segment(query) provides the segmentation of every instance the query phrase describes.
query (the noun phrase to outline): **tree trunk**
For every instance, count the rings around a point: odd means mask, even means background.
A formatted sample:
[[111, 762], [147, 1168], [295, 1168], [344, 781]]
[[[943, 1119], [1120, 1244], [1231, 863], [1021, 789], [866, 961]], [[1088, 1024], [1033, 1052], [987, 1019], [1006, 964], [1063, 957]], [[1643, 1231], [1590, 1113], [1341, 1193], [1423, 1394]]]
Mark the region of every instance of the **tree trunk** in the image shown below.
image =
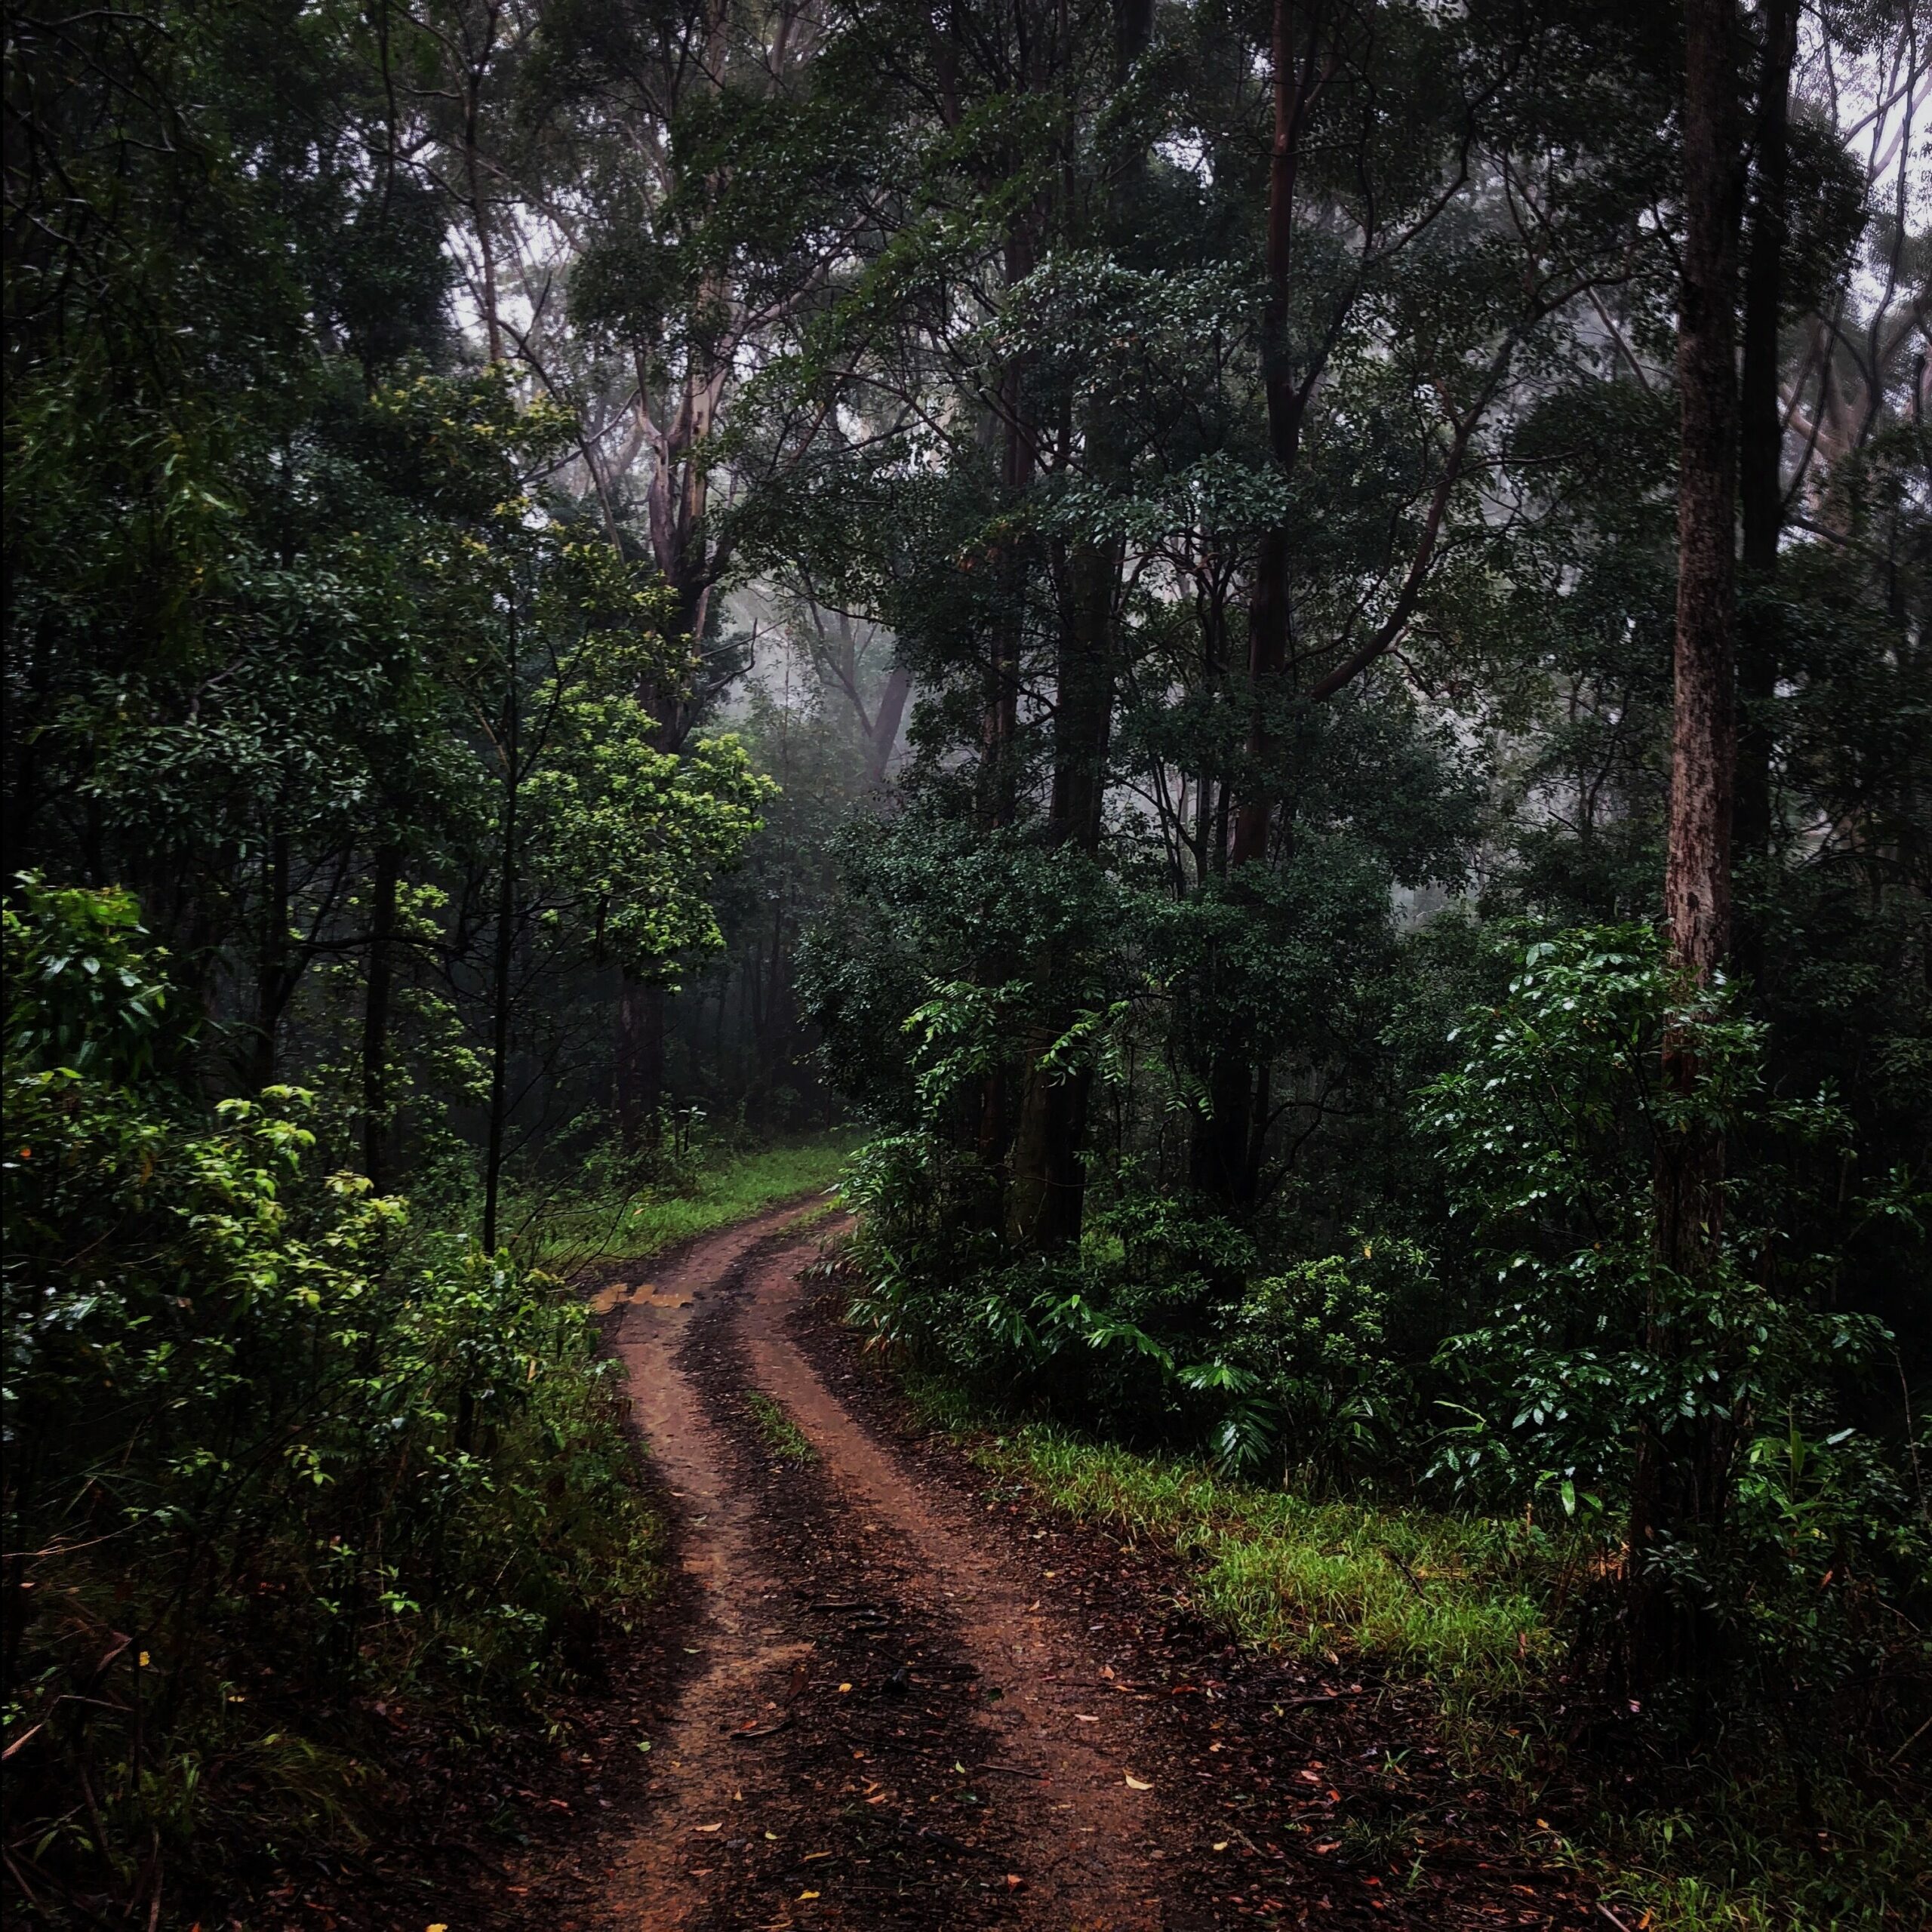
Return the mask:
[[263, 857], [262, 876], [263, 905], [257, 968], [254, 1035], [250, 1058], [249, 1084], [257, 1092], [274, 1083], [275, 1072], [277, 1035], [281, 1012], [287, 995], [291, 841], [288, 834], [271, 834]]
[[895, 663], [891, 667], [867, 737], [867, 776], [871, 784], [878, 785], [884, 781], [897, 744], [910, 690], [910, 678], [904, 669]]
[[[1295, 45], [1300, 11], [1287, 0], [1274, 0], [1272, 32], [1273, 122], [1266, 241], [1268, 295], [1263, 315], [1262, 371], [1272, 456], [1285, 476], [1295, 469], [1308, 392], [1305, 375], [1298, 380], [1290, 340], [1293, 223], [1300, 144], [1308, 109], [1321, 84], [1315, 34], [1311, 29], [1304, 48]], [[1244, 866], [1266, 863], [1274, 803], [1265, 774], [1273, 752], [1268, 714], [1281, 685], [1293, 632], [1288, 532], [1278, 525], [1264, 532], [1257, 547], [1250, 598], [1247, 666], [1249, 723], [1233, 809], [1229, 875], [1237, 881]], [[1225, 1043], [1209, 1075], [1208, 1113], [1195, 1116], [1190, 1164], [1193, 1185], [1231, 1206], [1244, 1209], [1252, 1204], [1259, 1161], [1251, 1131], [1258, 1072], [1252, 1064], [1253, 1043], [1232, 1038]]]
[[[981, 823], [990, 830], [1011, 825], [1017, 810], [1017, 715], [1029, 559], [1017, 535], [1008, 536], [995, 564], [1002, 593], [986, 666], [977, 804]], [[1014, 357], [1001, 373], [998, 405], [986, 428], [1000, 436], [1001, 504], [1017, 508], [1033, 478], [1035, 452], [1024, 411], [1022, 360]], [[996, 1061], [981, 1081], [977, 1134], [977, 1152], [989, 1171], [1000, 1168], [1008, 1154], [1011, 1082], [1007, 1065]], [[1015, 218], [1008, 235], [1004, 260], [1004, 285], [1011, 288], [1032, 271], [1033, 254], [1027, 211]], [[1014, 962], [1007, 956], [989, 952], [976, 963], [981, 984], [1000, 984], [1011, 975]]]
[[[1684, 143], [1684, 234], [1678, 352], [1681, 416], [1678, 580], [1674, 660], [1675, 705], [1665, 912], [1672, 956], [1701, 985], [1721, 970], [1730, 944], [1730, 832], [1737, 749], [1734, 648], [1737, 389], [1734, 358], [1741, 163], [1737, 137], [1735, 0], [1687, 0]], [[1695, 1667], [1703, 1635], [1669, 1594], [1651, 1559], [1664, 1541], [1713, 1525], [1724, 1508], [1725, 1447], [1708, 1425], [1671, 1431], [1652, 1425], [1641, 1436], [1633, 1477], [1630, 1527], [1632, 1672], [1642, 1682]], [[1694, 1283], [1713, 1271], [1721, 1241], [1725, 1146], [1716, 1134], [1696, 1131], [1660, 1144], [1655, 1179], [1658, 1260], [1666, 1275]], [[1675, 1028], [1665, 1044], [1666, 1079], [1687, 1092], [1698, 1078], [1694, 1040]], [[1666, 1361], [1678, 1352], [1679, 1340], [1654, 1293], [1647, 1348]]]
[[392, 946], [396, 917], [400, 857], [399, 847], [392, 840], [377, 848], [374, 863], [371, 937], [362, 1048], [363, 1148], [365, 1171], [375, 1193], [383, 1193], [389, 1180], [388, 1154], [393, 1131], [388, 1088], [388, 1039], [392, 986]]
[[1684, 146], [1686, 220], [1678, 353], [1681, 417], [1678, 578], [1674, 658], [1675, 700], [1666, 908], [1668, 933], [1674, 953], [1702, 982], [1721, 968], [1729, 947], [1731, 906], [1730, 838], [1737, 755], [1734, 649], [1737, 391], [1734, 362], [1740, 174], [1735, 91], [1735, 8], [1732, 0], [1688, 0]]
[[486, 1252], [495, 1252], [507, 1109], [507, 1069], [515, 921], [518, 801], [521, 776], [516, 630], [513, 617], [510, 626], [503, 719], [503, 792], [501, 812], [501, 857], [493, 977], [493, 1035], [482, 1241]]
[[[1782, 457], [1783, 423], [1779, 381], [1784, 252], [1786, 240], [1789, 100], [1799, 12], [1797, 0], [1766, 0], [1756, 114], [1755, 178], [1744, 290], [1740, 419], [1740, 497], [1743, 579], [1754, 601], [1740, 638], [1738, 766], [1733, 839], [1734, 853], [1747, 863], [1767, 857], [1772, 844], [1771, 767], [1775, 745], [1772, 717], [1778, 670], [1778, 616], [1771, 592], [1777, 568], [1783, 515]], [[1747, 917], [1740, 921], [1737, 963], [1752, 980], [1761, 980], [1765, 953], [1758, 922]]]
[[[1091, 860], [1098, 854], [1115, 688], [1114, 604], [1124, 553], [1118, 542], [1088, 541], [1075, 545], [1068, 561], [1065, 607], [1060, 614], [1055, 677], [1054, 764], [1048, 832], [1051, 843]], [[1079, 1017], [1066, 982], [1075, 964], [1063, 945], [1048, 946], [1037, 969], [1043, 1012], [1028, 1041], [1008, 1212], [1008, 1238], [1044, 1252], [1078, 1242], [1084, 1218], [1085, 1133], [1093, 1079], [1090, 1067], [1051, 1072], [1041, 1061]], [[1130, 488], [1131, 454], [1115, 409], [1104, 398], [1094, 404], [1084, 429], [1088, 466], [1094, 478], [1113, 491]], [[1152, 0], [1115, 0], [1114, 83], [1123, 88], [1152, 37]], [[1131, 225], [1146, 177], [1145, 153], [1137, 152], [1124, 161], [1109, 195], [1109, 216], [1118, 240], [1131, 248]]]
[[[981, 814], [995, 828], [1011, 823], [1017, 806], [1016, 744], [1028, 559], [1017, 534], [1007, 536], [997, 568], [1003, 595], [988, 660], [983, 740]], [[1017, 509], [1033, 478], [1033, 450], [1023, 411], [1022, 367], [1017, 358], [1002, 374], [1000, 396], [1002, 436], [1001, 471], [1001, 497], [1004, 506]], [[1017, 229], [1006, 249], [1006, 275], [1008, 287], [1024, 278], [1032, 266], [1031, 245], [1023, 229]]]
[[[1306, 112], [1319, 84], [1313, 44], [1301, 55], [1295, 48], [1296, 10], [1287, 0], [1274, 0], [1272, 36], [1273, 122], [1266, 242], [1269, 293], [1263, 316], [1262, 369], [1271, 452], [1284, 477], [1297, 466], [1307, 392], [1298, 377], [1288, 334], [1291, 294], [1293, 220], [1300, 143]], [[1281, 682], [1292, 629], [1288, 532], [1278, 525], [1264, 532], [1257, 549], [1250, 605], [1248, 672], [1251, 706], [1246, 771], [1235, 814], [1231, 863], [1235, 867], [1266, 857], [1270, 802], [1263, 772], [1269, 752], [1267, 703]]]
[[648, 983], [626, 973], [620, 995], [617, 1089], [620, 1136], [626, 1150], [631, 1152], [657, 1143], [663, 1095], [666, 994], [663, 986]]
[[[1084, 1171], [1082, 1158], [1091, 1076], [1089, 1069], [1050, 1070], [1041, 1060], [1079, 1017], [1066, 981], [1075, 965], [1066, 945], [1046, 947], [1036, 971], [1043, 1011], [1028, 1041], [1008, 1211], [1008, 1237], [1020, 1245], [1048, 1251], [1078, 1241], [1084, 1214]], [[1088, 544], [1078, 547], [1069, 565], [1068, 608], [1063, 615], [1057, 656], [1054, 779], [1049, 814], [1048, 839], [1063, 850], [1091, 862], [1099, 845], [1113, 697], [1112, 608], [1121, 557], [1117, 545]]]

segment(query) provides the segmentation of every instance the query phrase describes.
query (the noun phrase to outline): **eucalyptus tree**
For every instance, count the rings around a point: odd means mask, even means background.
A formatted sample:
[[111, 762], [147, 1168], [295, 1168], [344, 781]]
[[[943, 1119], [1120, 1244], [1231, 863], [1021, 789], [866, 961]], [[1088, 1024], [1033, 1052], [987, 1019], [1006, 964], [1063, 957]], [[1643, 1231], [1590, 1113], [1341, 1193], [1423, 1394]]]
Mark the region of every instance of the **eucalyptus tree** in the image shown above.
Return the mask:
[[[1060, 908], [1030, 932], [1017, 905], [982, 907], [976, 980], [1001, 995], [1017, 1051], [989, 1055], [972, 1136], [983, 1162], [1011, 1184], [1000, 1217], [1020, 1244], [1061, 1245], [1079, 1231], [1087, 1066], [1066, 1043], [1097, 998], [1152, 972], [1177, 1097], [1195, 1121], [1188, 1174], [1197, 1189], [1246, 1214], [1264, 1191], [1264, 1147], [1287, 1109], [1269, 1094], [1269, 1067], [1298, 1025], [1280, 965], [1306, 946], [1292, 875], [1308, 855], [1326, 721], [1412, 707], [1389, 655], [1431, 625], [1441, 587], [1491, 569], [1524, 494], [1512, 452], [1535, 406], [1565, 386], [1605, 381], [1609, 312], [1663, 259], [1648, 211], [1662, 188], [1654, 134], [1669, 117], [1668, 31], [1647, 16], [1611, 62], [1587, 56], [1588, 9], [1491, 15], [1395, 6], [1176, 11], [1075, 23], [959, 10], [936, 26], [867, 12], [864, 44], [916, 166], [900, 170], [894, 243], [854, 278], [796, 366], [798, 394], [838, 375], [857, 432], [769, 503], [771, 549], [808, 546], [822, 596], [894, 628], [921, 685], [925, 815], [966, 814], [994, 848], [1062, 880], [1034, 903]], [[1136, 968], [1106, 882], [1146, 840], [1169, 856], [1172, 916]]]

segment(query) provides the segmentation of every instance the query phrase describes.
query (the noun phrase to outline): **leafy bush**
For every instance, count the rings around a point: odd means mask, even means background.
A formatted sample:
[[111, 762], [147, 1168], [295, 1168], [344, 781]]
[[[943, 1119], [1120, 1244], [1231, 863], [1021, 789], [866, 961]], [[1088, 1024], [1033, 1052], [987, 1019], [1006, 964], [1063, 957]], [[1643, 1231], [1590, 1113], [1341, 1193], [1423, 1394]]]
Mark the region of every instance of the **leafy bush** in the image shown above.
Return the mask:
[[[1911, 1607], [1932, 1602], [1932, 1527], [1906, 1475], [1906, 1444], [1857, 1428], [1837, 1390], [1890, 1341], [1875, 1318], [1835, 1306], [1838, 1249], [1876, 1217], [1914, 1226], [1918, 1204], [1897, 1180], [1859, 1194], [1850, 1124], [1826, 1096], [1792, 1101], [1770, 1094], [1761, 1078], [1763, 1032], [1724, 988], [1697, 989], [1677, 974], [1646, 927], [1576, 931], [1530, 946], [1502, 1003], [1470, 1016], [1463, 1063], [1425, 1090], [1423, 1122], [1442, 1149], [1469, 1261], [1490, 1278], [1487, 1319], [1446, 1342], [1437, 1367], [1457, 1388], [1460, 1423], [1449, 1432], [1438, 1468], [1463, 1494], [1497, 1503], [1553, 1497], [1565, 1512], [1617, 1512], [1630, 1506], [1640, 1441], [1692, 1474], [1698, 1506], [1669, 1524], [1641, 1560], [1730, 1658], [1784, 1697], [1808, 1698], [1887, 1667], [1927, 1662]], [[1721, 1137], [1730, 1164], [1706, 1266], [1675, 1265], [1659, 1235], [1655, 1181], [1700, 1136]], [[1666, 1042], [1694, 1072], [1687, 1084], [1668, 1076]]]
[[1356, 1470], [1386, 1464], [1415, 1438], [1418, 1401], [1413, 1347], [1404, 1342], [1417, 1326], [1417, 1304], [1434, 1287], [1430, 1258], [1416, 1243], [1361, 1236], [1352, 1254], [1303, 1262], [1251, 1285], [1235, 1312], [1227, 1352], [1232, 1361], [1254, 1373], [1285, 1451], [1317, 1484], [1334, 1484]]
[[192, 1867], [212, 1882], [224, 1826], [246, 1792], [257, 1833], [324, 1823], [356, 1779], [355, 1706], [385, 1692], [451, 1702], [483, 1723], [595, 1659], [595, 1630], [651, 1588], [653, 1532], [586, 1313], [553, 1282], [412, 1223], [405, 1201], [373, 1197], [359, 1177], [314, 1172], [304, 1094], [282, 1088], [204, 1110], [155, 1077], [168, 995], [126, 897], [27, 885], [5, 921], [9, 981], [5, 1161], [6, 1718], [18, 1770], [16, 1822], [45, 1821], [26, 1876], [37, 1892], [98, 1910], [159, 1884], [159, 1858], [202, 1834]]

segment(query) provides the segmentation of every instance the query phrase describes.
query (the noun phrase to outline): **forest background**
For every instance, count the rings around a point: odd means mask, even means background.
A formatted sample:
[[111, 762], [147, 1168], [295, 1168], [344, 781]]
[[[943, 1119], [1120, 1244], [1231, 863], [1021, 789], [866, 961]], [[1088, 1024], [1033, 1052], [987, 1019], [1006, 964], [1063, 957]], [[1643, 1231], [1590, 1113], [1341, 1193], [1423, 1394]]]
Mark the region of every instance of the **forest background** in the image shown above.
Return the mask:
[[[1697, 1851], [1623, 1821], [1683, 1923], [1899, 1923], [1932, 1700], [1928, 1131], [1932, 1079], [1927, 24], [1915, 0], [1517, 0], [769, 6], [731, 0], [171, 0], [136, 11], [14, 11], [7, 45], [6, 1753], [40, 1795], [8, 1827], [8, 1882], [51, 1921], [184, 1902], [252, 1836], [348, 1831], [376, 1695], [423, 1698], [487, 1728], [540, 1702], [651, 1594], [655, 1531], [583, 1312], [555, 1278], [737, 1158], [720, 1214], [811, 1181], [799, 1136], [844, 1128], [854, 1313], [946, 1400], [1030, 1423], [1040, 1457], [1124, 1450], [1456, 1532], [1451, 1566], [1541, 1604], [1536, 1657], [1437, 1643], [1429, 1668], [1641, 1717], [1641, 1745], [1571, 1727], [1568, 1745], [1701, 1770]], [[1714, 1826], [1707, 1767], [1750, 1763], [1756, 1783]]]

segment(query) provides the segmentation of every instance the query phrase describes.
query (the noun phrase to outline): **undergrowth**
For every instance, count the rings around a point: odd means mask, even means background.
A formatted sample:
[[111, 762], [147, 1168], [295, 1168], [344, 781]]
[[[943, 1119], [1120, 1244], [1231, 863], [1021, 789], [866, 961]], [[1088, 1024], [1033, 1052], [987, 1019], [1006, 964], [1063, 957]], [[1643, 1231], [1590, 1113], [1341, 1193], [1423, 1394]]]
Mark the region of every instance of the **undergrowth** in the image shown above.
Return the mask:
[[309, 1096], [282, 1087], [210, 1109], [167, 1069], [171, 988], [143, 948], [125, 894], [30, 892], [5, 915], [10, 992], [5, 1085], [5, 1485], [4, 1695], [8, 1779], [6, 1881], [23, 1921], [44, 1925], [260, 1924], [245, 1906], [296, 1859], [340, 1854], [433, 1796], [395, 1761], [401, 1731], [435, 1735], [442, 1767], [485, 1742], [540, 1749], [565, 1694], [601, 1671], [603, 1638], [630, 1627], [661, 1581], [660, 1526], [638, 1480], [616, 1365], [599, 1359], [589, 1313], [561, 1282], [420, 1220], [408, 1203], [321, 1164]]
[[1924, 1923], [1932, 1902], [1922, 1789], [1833, 1758], [1828, 1742], [1751, 1736], [1742, 1725], [1696, 1753], [1675, 1753], [1657, 1731], [1631, 1732], [1612, 1756], [1568, 1749], [1549, 1712], [1572, 1646], [1565, 1611], [1604, 1559], [1582, 1535], [1552, 1534], [1521, 1521], [1309, 1497], [1232, 1479], [1194, 1459], [1136, 1452], [1047, 1425], [989, 1420], [955, 1388], [913, 1372], [907, 1388], [930, 1422], [952, 1430], [988, 1473], [1026, 1485], [1040, 1503], [1078, 1521], [1173, 1550], [1189, 1567], [1194, 1606], [1247, 1645], [1312, 1658], [1336, 1657], [1433, 1685], [1441, 1702], [1446, 1736], [1467, 1764], [1517, 1783], [1526, 1816], [1558, 1774], [1589, 1794], [1571, 1830], [1539, 1833], [1534, 1850], [1574, 1864], [1628, 1927], [1658, 1932], [1893, 1932]]
[[701, 1147], [694, 1158], [670, 1164], [657, 1177], [635, 1185], [602, 1178], [576, 1195], [552, 1199], [526, 1211], [527, 1230], [521, 1241], [537, 1266], [565, 1275], [594, 1261], [644, 1260], [697, 1237], [749, 1218], [777, 1203], [832, 1186], [852, 1145], [850, 1137], [835, 1131], [748, 1152]]

